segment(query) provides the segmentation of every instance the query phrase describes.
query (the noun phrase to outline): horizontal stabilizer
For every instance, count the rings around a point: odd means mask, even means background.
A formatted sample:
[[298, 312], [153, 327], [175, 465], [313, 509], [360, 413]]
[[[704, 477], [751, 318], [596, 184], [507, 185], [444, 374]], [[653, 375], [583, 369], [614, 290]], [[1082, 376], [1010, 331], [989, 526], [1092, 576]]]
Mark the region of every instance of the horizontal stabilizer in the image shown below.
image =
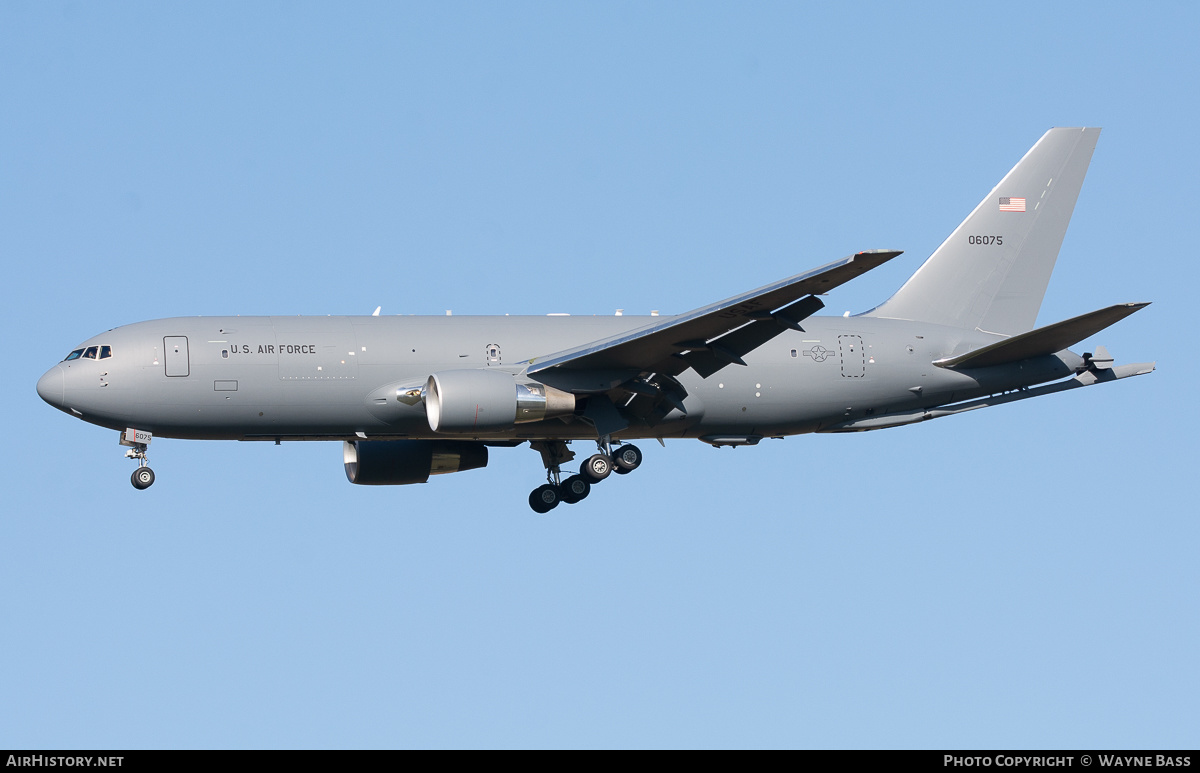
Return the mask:
[[973, 351], [953, 357], [936, 360], [933, 364], [940, 367], [958, 370], [1002, 365], [1058, 352], [1093, 335], [1150, 304], [1147, 303], [1130, 303], [1112, 306], [1021, 334]]

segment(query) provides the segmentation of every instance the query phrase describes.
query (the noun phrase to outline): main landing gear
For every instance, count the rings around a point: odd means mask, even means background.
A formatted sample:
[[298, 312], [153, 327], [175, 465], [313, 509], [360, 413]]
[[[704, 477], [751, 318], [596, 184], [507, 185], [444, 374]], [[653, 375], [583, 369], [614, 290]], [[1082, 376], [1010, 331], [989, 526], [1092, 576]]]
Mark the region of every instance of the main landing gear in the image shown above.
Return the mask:
[[568, 449], [565, 441], [533, 441], [531, 446], [540, 452], [547, 471], [547, 483], [535, 489], [529, 496], [530, 507], [537, 513], [547, 513], [561, 502], [573, 505], [589, 495], [593, 485], [604, 480], [614, 471], [620, 474], [627, 474], [640, 466], [643, 457], [639, 449], [632, 445], [620, 445], [613, 452], [610, 439], [606, 436], [597, 442], [599, 453], [592, 455], [582, 464], [579, 474], [561, 479], [561, 465], [572, 460], [576, 455]]

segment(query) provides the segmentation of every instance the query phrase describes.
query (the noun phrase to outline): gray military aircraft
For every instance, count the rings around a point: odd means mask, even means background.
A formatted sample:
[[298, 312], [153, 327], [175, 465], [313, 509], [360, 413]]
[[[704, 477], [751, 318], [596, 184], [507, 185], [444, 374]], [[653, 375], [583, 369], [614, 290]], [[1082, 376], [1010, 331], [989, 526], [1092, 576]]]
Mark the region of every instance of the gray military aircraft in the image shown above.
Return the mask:
[[[36, 391], [49, 404], [88, 422], [120, 431], [120, 442], [138, 464], [131, 481], [140, 490], [155, 482], [146, 455], [152, 438], [342, 441], [345, 472], [351, 483], [374, 485], [424, 483], [432, 475], [485, 467], [489, 448], [529, 444], [541, 454], [548, 480], [528, 497], [537, 513], [586, 498], [593, 484], [638, 468], [643, 455], [630, 439], [695, 438], [715, 446], [755, 445], [763, 438], [814, 432], [852, 432], [894, 427], [1151, 372], [1155, 363], [1116, 365], [1103, 346], [1081, 355], [1067, 349], [1148, 304], [1118, 304], [1036, 329], [1034, 323], [1100, 131], [1095, 128], [1056, 128], [1047, 132], [897, 292], [879, 307], [853, 317], [812, 317], [824, 305], [819, 296], [901, 254], [891, 249], [861, 252], [799, 275], [675, 316], [420, 317], [402, 316], [236, 317], [171, 318], [121, 326], [86, 340], [40, 378]], [[563, 476], [572, 441], [593, 441], [599, 451], [583, 462], [578, 474]]]

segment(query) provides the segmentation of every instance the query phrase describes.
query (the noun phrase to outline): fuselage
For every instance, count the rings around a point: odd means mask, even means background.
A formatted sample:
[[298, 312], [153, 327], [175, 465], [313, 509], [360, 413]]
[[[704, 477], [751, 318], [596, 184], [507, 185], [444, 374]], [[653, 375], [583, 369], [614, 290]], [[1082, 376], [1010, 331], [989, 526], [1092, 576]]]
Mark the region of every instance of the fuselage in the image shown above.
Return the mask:
[[[385, 316], [249, 317], [174, 317], [122, 326], [88, 339], [40, 379], [37, 390], [47, 402], [90, 423], [118, 430], [134, 427], [165, 437], [208, 439], [276, 439], [435, 438], [419, 399], [398, 400], [397, 395], [420, 389], [432, 372], [486, 368], [519, 374], [541, 357], [664, 319], [632, 316], [454, 317]], [[688, 393], [683, 406], [653, 425], [635, 422], [618, 434], [619, 439], [722, 436], [756, 438], [827, 430], [852, 421], [951, 403], [1058, 379], [1076, 371], [1083, 361], [1068, 351], [1011, 365], [962, 372], [935, 367], [932, 361], [997, 342], [996, 336], [920, 322], [863, 317], [810, 317], [799, 331], [787, 331], [745, 356], [746, 366], [730, 365], [704, 380], [689, 369], [678, 377]], [[486, 440], [595, 438], [595, 428], [575, 415], [527, 424], [475, 437]]]

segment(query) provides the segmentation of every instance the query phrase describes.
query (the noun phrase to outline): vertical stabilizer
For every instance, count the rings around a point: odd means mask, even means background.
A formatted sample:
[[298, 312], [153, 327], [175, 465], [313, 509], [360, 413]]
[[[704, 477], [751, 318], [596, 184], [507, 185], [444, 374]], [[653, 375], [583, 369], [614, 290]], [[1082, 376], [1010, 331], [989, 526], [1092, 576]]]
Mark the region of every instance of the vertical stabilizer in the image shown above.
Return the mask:
[[923, 321], [1008, 336], [1032, 330], [1100, 131], [1096, 128], [1054, 128], [1047, 132], [902, 287], [894, 296], [866, 316]]

